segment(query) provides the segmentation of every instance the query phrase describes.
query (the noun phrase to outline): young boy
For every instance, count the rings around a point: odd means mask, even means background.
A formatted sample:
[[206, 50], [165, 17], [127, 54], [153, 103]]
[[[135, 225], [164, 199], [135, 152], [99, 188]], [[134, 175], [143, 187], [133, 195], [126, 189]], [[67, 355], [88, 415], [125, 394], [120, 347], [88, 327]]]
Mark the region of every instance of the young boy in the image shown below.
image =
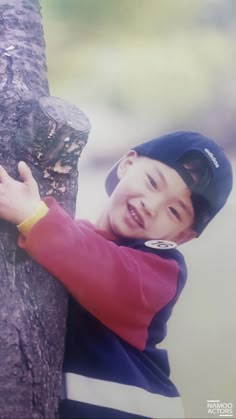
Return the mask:
[[200, 235], [210, 221], [224, 205], [232, 187], [232, 171], [231, 166], [222, 149], [213, 141], [198, 133], [182, 131], [168, 134], [133, 148], [112, 168], [106, 179], [106, 188], [109, 198], [107, 205], [94, 226], [86, 221], [75, 221], [62, 209], [52, 197], [40, 198], [37, 185], [27, 165], [20, 161], [18, 168], [23, 182], [14, 181], [1, 166], [0, 173], [0, 217], [16, 224], [20, 232], [19, 245], [63, 284], [71, 295], [64, 363], [64, 374], [65, 392], [60, 411], [61, 418], [183, 418], [183, 410], [179, 393], [169, 378], [170, 371], [166, 351], [155, 346], [166, 336], [166, 323], [186, 281], [186, 269], [183, 257], [175, 246]]

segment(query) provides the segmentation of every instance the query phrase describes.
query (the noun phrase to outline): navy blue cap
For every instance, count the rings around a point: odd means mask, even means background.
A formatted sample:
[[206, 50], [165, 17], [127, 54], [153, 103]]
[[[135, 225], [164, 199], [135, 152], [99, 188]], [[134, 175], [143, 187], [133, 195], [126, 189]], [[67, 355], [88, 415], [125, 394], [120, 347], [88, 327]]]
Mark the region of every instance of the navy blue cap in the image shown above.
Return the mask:
[[[199, 133], [190, 131], [176, 131], [178, 132], [169, 133], [136, 146], [132, 148], [138, 155], [148, 157], [161, 162], [176, 170], [185, 182], [192, 193], [191, 195], [195, 217], [193, 228], [199, 236], [207, 225], [225, 204], [232, 188], [233, 178], [232, 167], [222, 147], [218, 145], [215, 141]], [[105, 184], [108, 195], [110, 195], [119, 181], [117, 177], [117, 167], [119, 163], [118, 161], [108, 174]]]

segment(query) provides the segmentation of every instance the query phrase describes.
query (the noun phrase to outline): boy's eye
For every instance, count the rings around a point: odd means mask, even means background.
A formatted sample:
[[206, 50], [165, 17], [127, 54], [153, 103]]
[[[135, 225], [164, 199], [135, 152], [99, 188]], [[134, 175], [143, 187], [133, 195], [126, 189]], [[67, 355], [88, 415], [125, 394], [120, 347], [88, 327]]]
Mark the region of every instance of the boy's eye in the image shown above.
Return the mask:
[[169, 207], [169, 209], [174, 216], [180, 221], [181, 221], [181, 218], [177, 210], [173, 207]]
[[147, 175], [149, 182], [153, 188], [158, 189], [158, 187], [156, 182], [148, 173]]

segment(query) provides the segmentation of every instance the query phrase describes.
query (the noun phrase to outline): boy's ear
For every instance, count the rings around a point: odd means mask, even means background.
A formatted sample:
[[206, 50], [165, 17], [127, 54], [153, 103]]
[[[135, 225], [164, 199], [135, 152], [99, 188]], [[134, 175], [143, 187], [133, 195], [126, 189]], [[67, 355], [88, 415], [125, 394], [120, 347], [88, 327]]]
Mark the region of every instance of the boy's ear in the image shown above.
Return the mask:
[[117, 170], [117, 176], [119, 180], [121, 179], [130, 167], [138, 157], [138, 155], [136, 151], [135, 150], [131, 150], [125, 154], [121, 159], [118, 165]]
[[197, 237], [197, 233], [191, 228], [190, 228], [185, 231], [180, 233], [175, 239], [175, 242], [179, 244], [182, 244], [191, 240]]

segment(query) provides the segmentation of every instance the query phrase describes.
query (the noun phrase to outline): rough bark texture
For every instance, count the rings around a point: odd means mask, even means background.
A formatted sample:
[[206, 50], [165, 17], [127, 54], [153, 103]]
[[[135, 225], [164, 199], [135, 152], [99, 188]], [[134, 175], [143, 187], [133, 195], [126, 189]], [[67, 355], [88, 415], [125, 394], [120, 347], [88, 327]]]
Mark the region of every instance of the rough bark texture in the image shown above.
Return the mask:
[[[0, 0], [0, 163], [17, 179], [17, 162], [22, 159], [29, 164], [40, 188], [41, 196], [52, 194], [73, 217], [74, 214], [78, 180], [77, 164], [78, 158], [86, 142], [90, 127], [87, 119], [81, 111], [57, 98], [49, 97], [45, 58], [44, 43], [39, 0]], [[56, 415], [60, 385], [60, 375], [64, 342], [67, 296], [61, 285], [17, 247], [17, 232], [14, 226], [0, 220], [0, 409], [0, 418], [54, 418]]]

